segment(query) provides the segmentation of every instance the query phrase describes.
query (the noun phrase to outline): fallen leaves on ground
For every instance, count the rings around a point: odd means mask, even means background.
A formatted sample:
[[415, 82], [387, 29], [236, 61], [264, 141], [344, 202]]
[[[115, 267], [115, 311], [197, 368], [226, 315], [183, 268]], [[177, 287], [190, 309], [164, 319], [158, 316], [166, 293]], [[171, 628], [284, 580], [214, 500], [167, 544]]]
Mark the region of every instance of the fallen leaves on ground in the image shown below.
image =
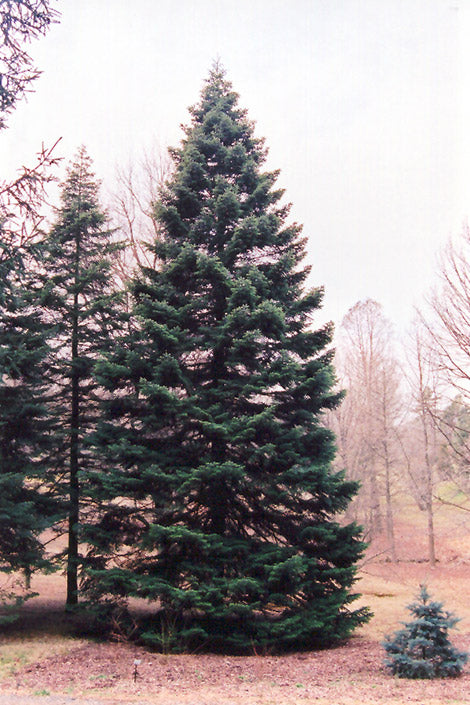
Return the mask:
[[[156, 654], [127, 644], [91, 643], [81, 645], [64, 655], [52, 656], [40, 662], [20, 669], [2, 684], [3, 689], [32, 692], [40, 690], [56, 693], [66, 693], [81, 697], [99, 694], [116, 702], [126, 699], [146, 700], [167, 705], [179, 703], [203, 703], [284, 704], [310, 702], [349, 703], [416, 703], [467, 702], [470, 689], [470, 673], [468, 669], [458, 679], [427, 681], [412, 681], [393, 678], [383, 669], [383, 650], [379, 644], [361, 637], [355, 637], [341, 647], [320, 651], [280, 656], [257, 656], [239, 657], [207, 654], [175, 655]], [[455, 645], [466, 650], [470, 647], [470, 634], [455, 639]], [[139, 661], [134, 682], [135, 659]]]

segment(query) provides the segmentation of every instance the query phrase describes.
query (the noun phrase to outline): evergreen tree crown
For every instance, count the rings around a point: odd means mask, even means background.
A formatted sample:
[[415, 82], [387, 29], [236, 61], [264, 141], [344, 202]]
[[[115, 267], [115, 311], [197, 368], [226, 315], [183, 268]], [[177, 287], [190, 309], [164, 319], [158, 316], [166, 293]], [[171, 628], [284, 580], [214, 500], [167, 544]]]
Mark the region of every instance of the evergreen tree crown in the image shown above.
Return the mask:
[[283, 191], [274, 187], [278, 172], [262, 172], [265, 148], [218, 64], [209, 75], [180, 147], [171, 151], [176, 166], [154, 207], [165, 237], [153, 245], [162, 262], [157, 269], [143, 268], [132, 284], [134, 324], [120, 346], [99, 363], [100, 380], [108, 390], [119, 390], [117, 397], [107, 403], [96, 439], [101, 452], [109, 458], [110, 470], [96, 478], [96, 492], [104, 509], [99, 525], [89, 527], [89, 595], [132, 595], [158, 601], [162, 608], [147, 626], [142, 638], [153, 645], [178, 649], [197, 644], [244, 652], [254, 643], [269, 648], [305, 647], [338, 639], [367, 618], [367, 610], [349, 610], [355, 563], [363, 548], [356, 525], [342, 526], [334, 519], [347, 505], [357, 486], [330, 470], [335, 441], [322, 422], [322, 411], [337, 404], [341, 396], [332, 390], [334, 379], [330, 353], [331, 326], [313, 332], [310, 321], [321, 301], [322, 289], [304, 290], [308, 269], [302, 266], [304, 247], [299, 225], [286, 223], [289, 207], [281, 204]]

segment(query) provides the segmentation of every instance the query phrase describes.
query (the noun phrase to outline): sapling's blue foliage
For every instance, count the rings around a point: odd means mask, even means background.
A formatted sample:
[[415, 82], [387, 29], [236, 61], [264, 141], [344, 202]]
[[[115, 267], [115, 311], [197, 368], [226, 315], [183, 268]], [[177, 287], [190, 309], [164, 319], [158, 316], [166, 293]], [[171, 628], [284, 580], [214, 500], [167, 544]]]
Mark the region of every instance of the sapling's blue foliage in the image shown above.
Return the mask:
[[383, 645], [387, 653], [385, 664], [392, 674], [404, 678], [446, 678], [459, 676], [468, 658], [467, 653], [459, 651], [452, 646], [447, 633], [459, 620], [450, 613], [443, 610], [442, 603], [432, 601], [424, 584], [420, 590], [417, 601], [409, 605], [408, 609], [414, 617], [412, 621], [404, 623], [404, 628], [387, 637]]

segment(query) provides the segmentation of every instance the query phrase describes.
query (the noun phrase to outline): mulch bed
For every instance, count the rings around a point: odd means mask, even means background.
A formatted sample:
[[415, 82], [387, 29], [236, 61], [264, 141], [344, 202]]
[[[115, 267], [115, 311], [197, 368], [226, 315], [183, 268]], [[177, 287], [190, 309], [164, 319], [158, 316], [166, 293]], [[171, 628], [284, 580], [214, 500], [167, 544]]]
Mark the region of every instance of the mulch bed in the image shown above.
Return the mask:
[[[1, 685], [0, 689], [19, 692], [45, 690], [49, 692], [83, 694], [100, 692], [116, 701], [139, 695], [167, 703], [288, 703], [326, 699], [333, 703], [403, 702], [438, 703], [454, 699], [464, 703], [470, 696], [470, 672], [468, 666], [461, 678], [430, 681], [411, 681], [393, 678], [383, 668], [383, 650], [378, 643], [356, 636], [345, 645], [328, 650], [280, 656], [257, 656], [239, 657], [201, 654], [173, 655], [156, 654], [127, 644], [89, 643], [78, 647], [61, 656], [53, 656], [39, 663], [22, 668]], [[461, 635], [453, 641], [458, 648], [470, 650], [470, 634]], [[135, 681], [134, 674], [136, 658], [139, 662]]]

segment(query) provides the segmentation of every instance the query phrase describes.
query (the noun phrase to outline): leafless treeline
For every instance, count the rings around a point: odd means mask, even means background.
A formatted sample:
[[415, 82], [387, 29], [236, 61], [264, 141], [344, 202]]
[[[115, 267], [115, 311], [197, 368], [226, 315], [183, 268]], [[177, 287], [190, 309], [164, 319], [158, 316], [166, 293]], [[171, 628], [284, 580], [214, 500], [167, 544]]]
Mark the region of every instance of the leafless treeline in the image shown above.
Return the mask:
[[397, 341], [380, 304], [370, 299], [359, 302], [349, 310], [338, 330], [336, 364], [339, 386], [347, 391], [343, 405], [329, 415], [328, 422], [337, 434], [338, 457], [336, 461], [339, 468], [345, 468], [349, 477], [359, 481], [362, 488], [348, 512], [365, 527], [368, 539], [385, 533], [390, 560], [399, 559], [394, 521], [406, 494], [413, 497], [416, 508], [425, 514], [428, 534], [428, 559], [433, 565], [438, 556], [435, 525], [435, 511], [444, 503], [455, 505], [456, 511], [467, 512], [470, 493], [470, 230], [465, 227], [458, 241], [449, 243], [440, 258], [437, 283], [423, 309], [419, 311], [405, 341]]

